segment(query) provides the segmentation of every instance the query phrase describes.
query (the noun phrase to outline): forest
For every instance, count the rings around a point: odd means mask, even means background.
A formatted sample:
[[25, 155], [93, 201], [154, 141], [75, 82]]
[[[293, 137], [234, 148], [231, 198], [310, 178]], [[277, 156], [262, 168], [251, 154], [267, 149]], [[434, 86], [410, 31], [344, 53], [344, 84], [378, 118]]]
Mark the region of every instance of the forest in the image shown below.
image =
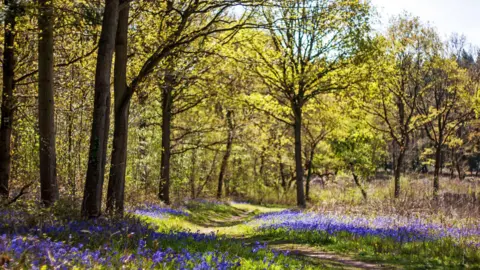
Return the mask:
[[463, 34], [442, 35], [435, 26], [412, 14], [400, 11], [385, 24], [380, 23], [381, 9], [367, 0], [4, 0], [0, 3], [2, 80], [0, 139], [0, 269], [465, 269], [480, 269], [480, 44], [471, 44]]

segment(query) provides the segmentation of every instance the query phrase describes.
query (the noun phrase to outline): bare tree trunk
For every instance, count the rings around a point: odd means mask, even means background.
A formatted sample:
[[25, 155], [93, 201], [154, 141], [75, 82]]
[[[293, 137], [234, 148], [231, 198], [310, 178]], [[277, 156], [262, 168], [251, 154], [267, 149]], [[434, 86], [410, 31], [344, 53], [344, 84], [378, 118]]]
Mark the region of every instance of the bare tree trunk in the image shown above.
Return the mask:
[[360, 180], [358, 176], [355, 172], [355, 169], [353, 165], [350, 165], [351, 167], [352, 174], [354, 181], [356, 185], [360, 190], [362, 194], [364, 200], [366, 201], [367, 199], [367, 194], [360, 182]]
[[395, 198], [399, 198], [401, 190], [400, 183], [401, 172], [402, 170], [405, 153], [402, 146], [401, 148], [400, 146], [400, 150], [397, 158], [395, 163], [394, 164], [394, 196]]
[[[68, 143], [67, 149], [68, 153], [68, 169], [67, 167], [68, 175], [68, 184], [70, 189], [69, 192], [72, 200], [75, 199], [76, 191], [75, 173], [74, 169], [75, 163], [74, 164], [73, 149], [74, 144], [73, 139], [73, 128], [74, 122], [73, 118], [74, 114], [73, 107], [73, 92], [70, 92], [69, 105], [69, 110], [67, 119], [68, 127], [67, 131]], [[73, 71], [72, 74], [73, 76]]]
[[219, 151], [217, 150], [215, 153], [212, 163], [210, 167], [209, 172], [205, 178], [204, 182], [198, 188], [196, 197], [199, 197], [205, 187], [212, 179], [217, 162], [217, 159]]
[[301, 138], [302, 118], [302, 112], [301, 105], [297, 104], [293, 104], [293, 108], [295, 119], [294, 127], [295, 139], [295, 154], [296, 172], [297, 204], [299, 207], [304, 208], [306, 207], [306, 203], [303, 184], [303, 179], [304, 173], [302, 159], [302, 142]]
[[465, 172], [463, 170], [461, 162], [462, 162], [461, 158], [462, 157], [458, 158], [456, 162], [456, 167], [455, 165], [459, 179], [460, 180], [464, 180], [465, 178]]
[[53, 0], [39, 0], [39, 32], [38, 55], [38, 72], [39, 76], [38, 89], [38, 112], [40, 140], [40, 170], [41, 198], [42, 202], [46, 207], [50, 206], [57, 200], [59, 195], [57, 182], [56, 165], [56, 149], [54, 113], [53, 67], [54, 67], [53, 40]]
[[15, 60], [14, 50], [15, 40], [15, 30], [16, 24], [15, 19], [16, 15], [15, 12], [16, 6], [15, 1], [9, 0], [4, 0], [4, 6], [7, 7], [5, 15], [4, 28], [4, 40], [3, 63], [3, 86], [1, 110], [0, 143], [0, 197], [8, 198], [9, 192], [9, 187], [11, 163], [11, 145], [12, 123], [14, 115], [14, 100], [13, 93], [15, 86], [14, 80]]
[[196, 164], [197, 156], [196, 149], [194, 149], [192, 150], [191, 163], [191, 168], [190, 181], [191, 199], [195, 199], [196, 195], [195, 183], [196, 179]]
[[312, 148], [310, 152], [310, 157], [309, 157], [307, 174], [306, 181], [306, 188], [305, 193], [306, 197], [306, 201], [310, 201], [310, 183], [312, 170], [314, 153], [315, 148], [313, 145]]
[[171, 132], [172, 110], [172, 105], [173, 99], [172, 95], [173, 87], [173, 81], [172, 74], [166, 74], [165, 79], [165, 85], [162, 90], [162, 144], [161, 167], [161, 175], [159, 188], [159, 192], [158, 196], [160, 200], [166, 204], [170, 204], [170, 198], [169, 194], [170, 186], [170, 168], [171, 146]]
[[82, 217], [93, 218], [101, 216], [101, 206], [104, 177], [104, 172], [106, 160], [106, 147], [108, 140], [110, 97], [110, 80], [112, 63], [118, 19], [119, 0], [106, 0], [98, 53], [95, 80], [95, 92], [93, 118], [90, 141], [89, 156], [88, 166], [82, 206]]
[[464, 180], [466, 175], [466, 174], [463, 169], [462, 159], [464, 155], [462, 150], [454, 151], [456, 150], [452, 149], [452, 165], [454, 165], [454, 168], [452, 168], [451, 178], [454, 178], [454, 172], [456, 169], [458, 176], [459, 180]]
[[441, 146], [437, 145], [435, 147], [435, 161], [434, 170], [433, 189], [433, 193], [434, 197], [437, 197], [438, 196], [439, 188], [440, 188], [439, 183], [439, 178], [441, 163], [442, 154], [441, 151]]
[[288, 186], [287, 187], [287, 182], [286, 177], [284, 171], [284, 165], [281, 161], [279, 164], [279, 168], [281, 177], [281, 185], [285, 192], [287, 190]]
[[137, 169], [140, 173], [139, 177], [143, 187], [145, 195], [148, 193], [149, 186], [148, 179], [148, 165], [146, 161], [147, 157], [147, 139], [145, 135], [145, 131], [147, 127], [147, 123], [143, 114], [147, 98], [147, 94], [138, 93], [138, 104], [141, 109], [139, 113], [140, 117], [138, 128], [139, 135], [138, 152], [139, 152]]
[[228, 135], [226, 147], [226, 151], [223, 158], [219, 175], [218, 185], [217, 192], [217, 197], [219, 200], [222, 196], [222, 190], [224, 183], [224, 178], [227, 168], [229, 158], [231, 154], [232, 144], [233, 146], [234, 132], [234, 128], [232, 118], [233, 111], [232, 110], [228, 110], [226, 114], [226, 119], [228, 127]]
[[125, 103], [123, 101], [127, 95], [127, 73], [128, 41], [128, 32], [129, 2], [126, 0], [121, 0], [121, 4], [127, 4], [124, 8], [119, 11], [119, 15], [115, 46], [114, 88], [114, 127], [113, 148], [111, 156], [111, 163], [108, 187], [107, 196], [107, 212], [114, 214], [118, 216], [123, 216], [124, 210], [124, 200], [125, 180], [127, 156], [128, 130], [128, 123], [130, 100]]

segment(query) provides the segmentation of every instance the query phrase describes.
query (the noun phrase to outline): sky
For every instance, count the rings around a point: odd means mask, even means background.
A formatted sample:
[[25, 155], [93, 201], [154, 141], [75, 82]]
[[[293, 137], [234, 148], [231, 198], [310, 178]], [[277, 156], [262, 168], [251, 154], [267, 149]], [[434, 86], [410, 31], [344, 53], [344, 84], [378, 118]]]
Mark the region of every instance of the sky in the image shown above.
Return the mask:
[[381, 22], [378, 28], [380, 29], [388, 24], [389, 18], [393, 15], [397, 15], [405, 11], [417, 16], [424, 22], [436, 28], [443, 39], [448, 38], [453, 32], [465, 35], [468, 42], [476, 46], [480, 47], [480, 0], [370, 0], [372, 4], [376, 7], [378, 12], [381, 17]]

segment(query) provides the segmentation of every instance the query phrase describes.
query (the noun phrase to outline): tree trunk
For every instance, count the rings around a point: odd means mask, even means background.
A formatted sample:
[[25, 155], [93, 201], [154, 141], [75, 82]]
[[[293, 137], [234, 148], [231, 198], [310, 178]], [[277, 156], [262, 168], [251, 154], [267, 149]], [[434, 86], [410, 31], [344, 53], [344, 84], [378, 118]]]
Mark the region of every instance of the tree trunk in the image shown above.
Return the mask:
[[441, 161], [442, 155], [441, 147], [440, 145], [436, 145], [435, 148], [435, 161], [434, 170], [433, 189], [433, 196], [436, 197], [438, 196], [439, 188], [439, 177], [441, 165]]
[[306, 197], [306, 201], [310, 201], [310, 185], [312, 166], [313, 162], [314, 152], [315, 147], [313, 145], [312, 148], [310, 152], [310, 157], [309, 157], [307, 174], [306, 181], [306, 188], [305, 193]]
[[54, 106], [53, 73], [54, 73], [53, 34], [53, 0], [39, 0], [39, 17], [38, 21], [39, 27], [38, 60], [38, 74], [39, 78], [38, 87], [38, 112], [40, 140], [39, 146], [40, 162], [41, 201], [47, 207], [52, 205], [58, 198], [59, 194], [57, 182], [56, 167], [56, 142], [55, 137]]
[[[74, 96], [73, 92], [70, 92], [69, 105], [69, 110], [67, 119], [68, 127], [67, 131], [68, 143], [67, 149], [68, 153], [68, 169], [67, 167], [68, 175], [69, 189], [70, 195], [72, 200], [74, 200], [76, 196], [76, 183], [75, 179], [76, 177], [75, 168], [74, 153], [73, 149], [74, 145], [73, 136], [74, 123], [73, 96]], [[73, 77], [73, 71], [72, 74]]]
[[466, 175], [466, 174], [463, 169], [462, 159], [464, 155], [463, 151], [459, 150], [455, 151], [456, 150], [452, 149], [452, 162], [454, 166], [454, 168], [452, 168], [452, 177], [450, 178], [454, 178], [454, 172], [456, 169], [458, 176], [459, 180], [464, 180]]
[[139, 174], [140, 181], [143, 186], [145, 196], [148, 192], [149, 187], [148, 177], [149, 171], [148, 173], [147, 154], [147, 139], [145, 134], [148, 126], [146, 120], [144, 116], [144, 112], [147, 99], [147, 95], [143, 93], [138, 93], [138, 106], [140, 107], [139, 116], [140, 118], [138, 126], [139, 139], [138, 148], [138, 155], [137, 172], [137, 176]]
[[296, 173], [296, 178], [297, 200], [297, 205], [302, 208], [306, 208], [306, 203], [303, 184], [303, 179], [304, 173], [302, 159], [302, 142], [301, 138], [302, 118], [302, 110], [301, 105], [297, 104], [293, 104], [293, 108], [295, 119], [294, 127], [295, 139], [295, 161], [296, 165], [295, 169]]
[[117, 28], [115, 46], [114, 86], [114, 129], [113, 146], [107, 196], [107, 211], [118, 216], [123, 216], [124, 210], [124, 198], [125, 180], [127, 156], [128, 128], [128, 124], [130, 100], [125, 103], [123, 102], [127, 95], [127, 75], [128, 37], [129, 2], [125, 0], [121, 0], [121, 4], [127, 4], [124, 8], [119, 11], [118, 27]]
[[278, 153], [279, 165], [279, 171], [281, 179], [281, 185], [284, 191], [287, 191], [287, 182], [286, 177], [284, 172], [285, 170], [285, 166], [281, 159], [281, 155], [279, 154]]
[[462, 157], [458, 158], [456, 164], [456, 168], [459, 179], [460, 180], [464, 180], [465, 178], [465, 172], [463, 170], [461, 162], [462, 162], [461, 158]]
[[4, 40], [3, 63], [3, 86], [1, 110], [0, 143], [0, 197], [8, 198], [9, 192], [9, 186], [11, 163], [11, 145], [12, 123], [14, 115], [14, 103], [13, 92], [15, 87], [14, 82], [15, 58], [14, 54], [15, 34], [15, 28], [16, 24], [15, 19], [16, 16], [15, 11], [16, 8], [14, 2], [10, 0], [4, 0], [4, 6], [7, 7], [5, 16], [4, 27]]
[[196, 179], [196, 164], [197, 156], [196, 149], [194, 149], [192, 150], [191, 163], [191, 170], [190, 179], [190, 183], [191, 199], [195, 199], [196, 195], [195, 183]]
[[366, 201], [367, 199], [367, 194], [360, 182], [360, 179], [359, 179], [357, 174], [355, 173], [355, 169], [353, 165], [351, 165], [351, 169], [353, 178], [356, 185], [360, 190], [362, 194], [364, 200]]
[[394, 196], [395, 198], [399, 198], [401, 190], [400, 183], [400, 178], [404, 160], [405, 152], [403, 149], [403, 147], [400, 147], [400, 150], [394, 166]]
[[169, 192], [170, 186], [170, 168], [171, 146], [171, 132], [172, 110], [172, 105], [173, 99], [172, 95], [173, 87], [173, 79], [172, 74], [166, 74], [165, 79], [165, 85], [162, 90], [162, 143], [161, 166], [161, 175], [159, 188], [159, 192], [158, 196], [161, 201], [168, 205], [170, 202]]
[[226, 147], [226, 151], [223, 158], [219, 175], [217, 191], [217, 197], [219, 200], [222, 196], [222, 190], [224, 183], [224, 178], [227, 168], [229, 158], [231, 154], [231, 152], [234, 136], [234, 128], [232, 118], [233, 111], [232, 110], [228, 110], [226, 115], [226, 119], [228, 127], [228, 135]]
[[103, 20], [98, 52], [95, 79], [95, 89], [93, 118], [90, 141], [89, 156], [88, 166], [82, 206], [82, 217], [93, 218], [101, 216], [101, 209], [102, 193], [104, 178], [104, 169], [106, 158], [106, 147], [108, 140], [110, 97], [110, 82], [112, 62], [115, 45], [115, 40], [118, 18], [119, 0], [106, 0]]

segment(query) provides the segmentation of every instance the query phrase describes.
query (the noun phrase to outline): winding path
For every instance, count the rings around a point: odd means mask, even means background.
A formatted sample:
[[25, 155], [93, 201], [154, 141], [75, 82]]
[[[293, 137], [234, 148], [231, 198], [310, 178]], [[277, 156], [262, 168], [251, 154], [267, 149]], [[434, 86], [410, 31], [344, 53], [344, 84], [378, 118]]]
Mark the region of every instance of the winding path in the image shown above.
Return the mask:
[[[351, 258], [345, 255], [341, 255], [326, 251], [304, 244], [300, 244], [270, 241], [265, 241], [270, 249], [284, 252], [288, 252], [292, 256], [296, 256], [301, 259], [307, 261], [311, 264], [316, 265], [321, 269], [396, 269], [395, 267], [365, 262]], [[227, 217], [217, 218], [209, 218], [207, 223], [198, 224], [198, 230], [203, 233], [217, 233], [225, 232], [252, 219], [256, 211], [252, 210], [238, 209], [241, 210], [238, 214]], [[228, 233], [222, 233], [226, 236], [247, 241], [247, 243], [252, 241], [255, 239], [246, 239], [242, 236], [238, 235], [231, 235]]]

